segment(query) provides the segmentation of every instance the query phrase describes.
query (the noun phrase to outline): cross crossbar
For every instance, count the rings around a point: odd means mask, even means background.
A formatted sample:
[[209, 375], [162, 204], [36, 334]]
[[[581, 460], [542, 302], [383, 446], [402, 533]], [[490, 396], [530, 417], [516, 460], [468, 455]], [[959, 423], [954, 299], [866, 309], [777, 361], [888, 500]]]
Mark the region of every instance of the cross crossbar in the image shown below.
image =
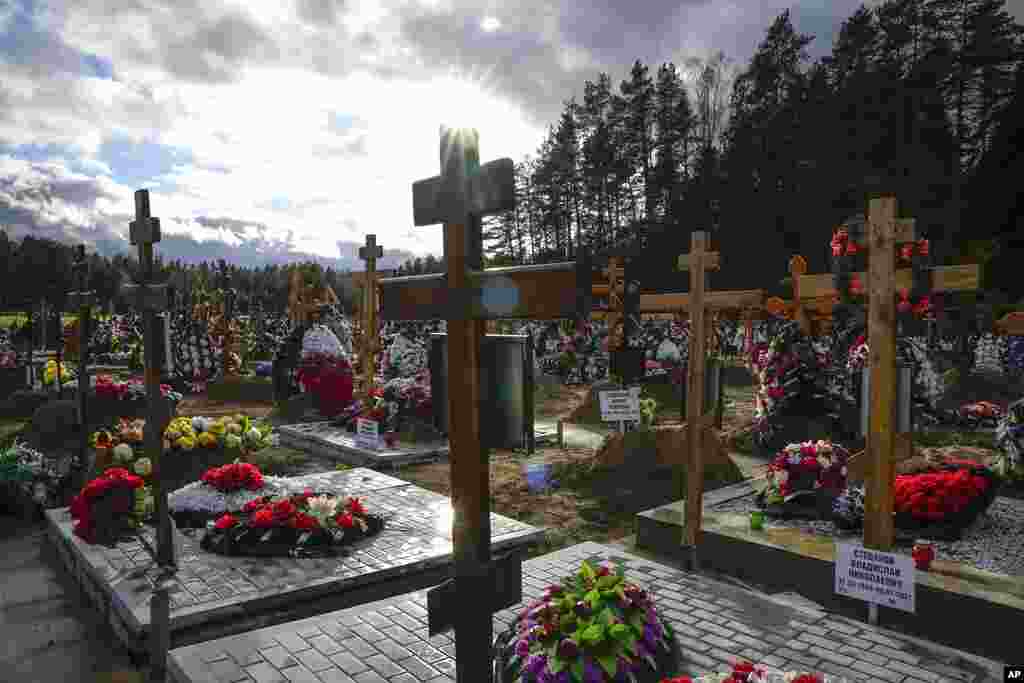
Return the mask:
[[449, 221], [463, 221], [467, 215], [484, 215], [515, 209], [515, 193], [514, 162], [508, 158], [496, 160], [480, 166], [477, 172], [468, 176], [465, 194], [446, 193], [441, 175], [413, 183], [414, 225], [419, 226], [432, 225]]
[[[932, 291], [941, 292], [976, 291], [981, 285], [981, 267], [977, 264], [954, 266], [940, 266], [932, 269]], [[834, 274], [813, 274], [811, 275], [798, 275], [799, 297], [801, 301], [839, 297], [839, 292], [834, 285]], [[913, 289], [913, 269], [900, 269], [895, 272], [895, 289]], [[867, 273], [856, 274], [870, 291], [871, 281]]]
[[577, 317], [577, 302], [575, 261], [531, 266], [517, 266], [468, 272], [469, 288], [453, 291], [446, 286], [447, 280], [444, 274], [422, 275], [380, 279], [381, 305], [381, 319], [387, 320], [443, 319], [456, 320], [492, 320], [522, 318], [545, 320]]

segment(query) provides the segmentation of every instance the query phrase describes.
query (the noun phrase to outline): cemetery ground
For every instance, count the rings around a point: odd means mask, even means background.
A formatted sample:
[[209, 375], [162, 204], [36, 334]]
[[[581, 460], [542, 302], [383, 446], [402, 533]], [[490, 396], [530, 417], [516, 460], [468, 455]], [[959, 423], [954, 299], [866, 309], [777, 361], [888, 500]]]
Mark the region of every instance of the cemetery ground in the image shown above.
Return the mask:
[[[0, 538], [0, 623], [6, 640], [1, 664], [5, 675], [25, 683], [63, 680], [126, 683], [144, 680], [144, 676], [63, 568], [40, 523], [8, 514]], [[548, 530], [546, 542], [534, 550], [533, 555], [551, 553], [588, 540], [674, 567], [673, 563], [637, 550], [633, 544], [637, 507], [616, 504], [614, 487], [603, 486], [609, 472], [595, 465], [595, 447], [610, 430], [596, 423], [596, 414], [585, 406], [590, 387], [553, 386], [537, 389], [537, 424], [574, 419], [566, 428], [567, 448], [541, 443], [531, 457], [523, 451], [495, 450], [491, 453], [491, 487], [493, 512]], [[765, 462], [753, 453], [750, 432], [754, 409], [751, 387], [726, 385], [723, 431], [735, 470], [731, 475], [705, 482], [708, 489], [761, 475]], [[988, 433], [926, 432], [915, 436], [918, 448], [952, 450], [985, 459], [994, 455]], [[275, 424], [288, 422], [266, 402], [213, 402], [202, 396], [189, 396], [179, 404], [179, 414], [210, 415], [244, 413], [254, 417], [267, 415]], [[291, 449], [271, 448], [261, 455], [260, 467], [269, 473], [286, 476], [334, 469], [335, 464]], [[394, 476], [442, 495], [450, 495], [449, 462], [443, 461], [405, 466], [393, 472]], [[649, 392], [659, 400], [658, 424], [679, 423], [679, 401], [673, 398], [671, 385], [652, 384]], [[557, 485], [549, 491], [530, 492], [522, 465], [528, 461], [551, 464], [550, 478]], [[28, 416], [0, 419], [0, 444], [9, 440], [28, 424]], [[748, 582], [747, 587], [769, 594], [776, 592]], [[657, 505], [648, 495], [639, 509]]]

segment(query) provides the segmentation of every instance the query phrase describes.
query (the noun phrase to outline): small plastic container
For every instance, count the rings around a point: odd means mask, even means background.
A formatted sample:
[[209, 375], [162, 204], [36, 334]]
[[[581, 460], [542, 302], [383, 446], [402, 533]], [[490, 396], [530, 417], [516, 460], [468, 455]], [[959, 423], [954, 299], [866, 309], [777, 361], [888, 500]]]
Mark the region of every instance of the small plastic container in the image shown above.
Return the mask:
[[750, 526], [751, 530], [760, 531], [764, 529], [764, 512], [760, 511], [753, 511], [750, 515]]

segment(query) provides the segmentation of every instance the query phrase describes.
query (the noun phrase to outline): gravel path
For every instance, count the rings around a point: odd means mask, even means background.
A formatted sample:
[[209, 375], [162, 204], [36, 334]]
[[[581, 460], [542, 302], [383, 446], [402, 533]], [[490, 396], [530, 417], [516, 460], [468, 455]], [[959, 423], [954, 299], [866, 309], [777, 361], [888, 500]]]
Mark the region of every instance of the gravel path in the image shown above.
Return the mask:
[[[1002, 497], [997, 497], [987, 512], [979, 517], [964, 533], [961, 539], [953, 542], [936, 540], [932, 541], [939, 559], [969, 564], [986, 571], [1011, 576], [1024, 576], [1024, 500]], [[765, 523], [767, 527], [799, 528], [812, 533], [840, 538], [852, 538], [860, 536], [860, 532], [852, 534], [841, 532], [830, 522], [803, 520], [779, 520], [766, 518]], [[753, 496], [746, 496], [714, 507], [713, 511], [746, 514], [757, 509]], [[909, 553], [910, 545], [898, 542], [899, 550]]]

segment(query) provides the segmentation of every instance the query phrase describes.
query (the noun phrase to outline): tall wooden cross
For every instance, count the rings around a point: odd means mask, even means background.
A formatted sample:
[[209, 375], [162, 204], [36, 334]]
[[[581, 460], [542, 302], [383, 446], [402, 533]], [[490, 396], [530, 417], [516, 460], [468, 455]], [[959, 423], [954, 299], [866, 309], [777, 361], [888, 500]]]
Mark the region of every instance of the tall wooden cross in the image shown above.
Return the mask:
[[166, 662], [170, 639], [170, 583], [176, 570], [176, 565], [166, 489], [162, 480], [162, 435], [171, 417], [167, 402], [160, 396], [160, 369], [157, 356], [157, 340], [156, 317], [158, 312], [166, 309], [166, 285], [155, 284], [153, 245], [161, 240], [159, 219], [151, 216], [148, 190], [139, 190], [135, 192], [136, 218], [130, 224], [130, 244], [137, 246], [140, 271], [139, 284], [124, 285], [121, 291], [131, 299], [135, 307], [143, 311], [143, 342], [145, 357], [145, 381], [148, 407], [144, 437], [146, 453], [152, 464], [151, 477], [157, 526], [154, 558], [159, 572], [151, 603], [151, 662], [150, 681], [162, 683], [166, 677]]
[[361, 324], [362, 328], [359, 341], [360, 363], [363, 374], [361, 393], [367, 400], [373, 387], [377, 355], [380, 351], [378, 312], [379, 307], [378, 292], [378, 282], [379, 276], [376, 270], [377, 259], [383, 257], [383, 246], [377, 245], [375, 234], [369, 234], [366, 238], [366, 245], [359, 248], [359, 257], [366, 263], [365, 272], [352, 274], [354, 282], [362, 285]]
[[79, 364], [77, 398], [78, 422], [81, 426], [80, 441], [79, 445], [81, 462], [86, 462], [85, 458], [88, 451], [89, 441], [87, 405], [90, 387], [89, 368], [89, 347], [92, 306], [94, 302], [94, 292], [88, 291], [89, 277], [89, 265], [86, 257], [84, 245], [77, 245], [74, 252], [73, 269], [77, 289], [69, 295], [71, 308], [78, 308]]
[[684, 544], [692, 549], [696, 549], [702, 517], [703, 466], [701, 447], [705, 425], [704, 399], [705, 343], [706, 336], [705, 321], [705, 292], [707, 284], [707, 272], [719, 268], [719, 253], [707, 251], [707, 234], [702, 231], [694, 231], [691, 238], [691, 253], [679, 256], [678, 268], [690, 273], [689, 294], [689, 308], [690, 326], [687, 377], [687, 439], [689, 449], [685, 513]]

